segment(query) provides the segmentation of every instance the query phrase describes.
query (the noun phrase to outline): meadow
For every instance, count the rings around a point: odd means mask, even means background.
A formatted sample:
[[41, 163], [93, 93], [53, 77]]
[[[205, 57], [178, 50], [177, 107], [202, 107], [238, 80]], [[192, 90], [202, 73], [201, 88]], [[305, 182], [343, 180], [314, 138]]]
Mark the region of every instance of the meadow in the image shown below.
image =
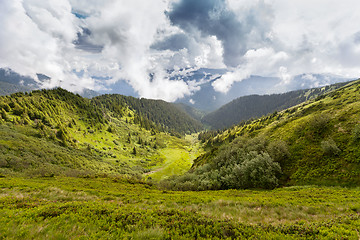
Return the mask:
[[35, 178], [7, 178], [0, 179], [0, 239], [195, 239], [359, 239], [360, 215], [360, 188], [354, 188], [306, 186], [286, 187], [269, 190], [233, 190], [188, 192], [158, 190], [156, 186], [145, 182], [122, 178], [83, 178], [61, 177]]

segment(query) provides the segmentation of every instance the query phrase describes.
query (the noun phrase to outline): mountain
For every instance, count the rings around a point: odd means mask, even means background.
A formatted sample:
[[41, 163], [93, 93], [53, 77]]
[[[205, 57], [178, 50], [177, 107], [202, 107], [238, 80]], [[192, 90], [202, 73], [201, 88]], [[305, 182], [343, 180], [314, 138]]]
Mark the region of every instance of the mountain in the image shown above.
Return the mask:
[[16, 84], [12, 84], [7, 82], [1, 82], [0, 80], [0, 96], [7, 95], [9, 95], [13, 93], [20, 92], [29, 92], [34, 89], [33, 88]]
[[238, 188], [273, 188], [279, 185], [299, 185], [303, 184], [340, 185], [357, 186], [360, 182], [360, 150], [359, 146], [360, 138], [360, 79], [342, 87], [301, 104], [279, 112], [275, 112], [264, 117], [238, 125], [224, 131], [210, 132], [204, 132], [198, 136], [207, 146], [208, 151], [195, 161], [193, 167], [187, 174], [166, 180], [163, 185], [171, 189], [186, 190], [200, 190]]
[[92, 101], [95, 105], [100, 106], [122, 116], [124, 115], [123, 107], [126, 106], [138, 114], [139, 118], [134, 119], [147, 129], [156, 128], [162, 131], [167, 131], [174, 134], [178, 133], [182, 134], [189, 133], [193, 133], [202, 130], [202, 123], [194, 119], [185, 112], [178, 108], [174, 104], [159, 100], [154, 100], [141, 98], [140, 99], [129, 96], [125, 96], [116, 94], [111, 95], [103, 95], [93, 98]]
[[[338, 76], [326, 74], [304, 74], [296, 76], [290, 83], [284, 84], [280, 78], [274, 77], [251, 76], [248, 78], [238, 82], [234, 82], [227, 93], [218, 92], [214, 90], [212, 84], [228, 71], [224, 69], [217, 69], [201, 68], [196, 70], [188, 69], [182, 69], [178, 71], [168, 70], [170, 76], [170, 80], [182, 80], [196, 89], [192, 95], [177, 100], [176, 103], [182, 103], [198, 109], [203, 112], [210, 112], [214, 111], [222, 106], [239, 97], [257, 94], [261, 95], [268, 94], [282, 93], [300, 89], [305, 89], [323, 86], [339, 82], [343, 82], [349, 80]], [[10, 69], [0, 68], [0, 82], [5, 82], [16, 85], [14, 86], [3, 85], [3, 90], [4, 94], [9, 94], [17, 92], [15, 88], [19, 89], [19, 91], [23, 91], [21, 87], [31, 88], [30, 90], [42, 88], [43, 83], [51, 79], [47, 76], [38, 72], [37, 76], [37, 80], [27, 76], [23, 76], [15, 72]], [[123, 80], [116, 81], [115, 83], [109, 84], [107, 80], [112, 79], [109, 77], [103, 77], [91, 76], [104, 89], [97, 92], [87, 89], [79, 93], [82, 97], [90, 98], [104, 94], [119, 94], [128, 96], [139, 97], [138, 93], [136, 93], [129, 83]]]
[[183, 111], [194, 119], [200, 122], [201, 122], [201, 120], [205, 115], [206, 114], [205, 112], [190, 106], [182, 103], [175, 103], [176, 107]]
[[318, 88], [314, 88], [310, 89], [293, 91], [281, 94], [261, 95], [253, 95], [241, 97], [234, 100], [215, 111], [206, 115], [202, 119], [203, 123], [210, 126], [215, 129], [221, 129], [229, 127], [242, 121], [248, 120], [252, 118], [258, 118], [273, 112], [282, 110], [296, 105], [321, 95], [339, 88], [349, 83], [347, 82], [338, 83]]
[[[51, 176], [57, 175], [68, 176], [107, 176], [126, 175], [141, 178], [141, 174], [148, 172], [153, 168], [164, 162], [169, 150], [164, 153], [163, 149], [168, 148], [175, 152], [185, 155], [190, 153], [187, 149], [190, 144], [187, 140], [181, 138], [181, 133], [201, 130], [201, 124], [187, 115], [173, 104], [154, 100], [138, 99], [116, 95], [108, 95], [87, 99], [62, 89], [58, 88], [51, 90], [38, 90], [27, 93], [17, 93], [7, 96], [0, 96], [0, 175]], [[170, 132], [178, 137], [170, 136]]]
[[[49, 81], [51, 78], [43, 74], [37, 74], [38, 81], [37, 81], [31, 77], [21, 75], [7, 68], [0, 68], [0, 95], [9, 95], [13, 93], [22, 92], [29, 92], [32, 90], [41, 89], [43, 81]], [[82, 96], [86, 98], [90, 98], [101, 95], [98, 92], [84, 88], [82, 92], [78, 93]]]
[[[32, 78], [27, 76], [23, 76], [15, 72], [10, 69], [6, 68], [0, 68], [0, 82], [6, 82], [11, 84], [23, 86], [33, 88], [31, 89], [35, 89], [39, 87], [39, 82], [36, 81]], [[40, 79], [45, 79], [44, 75], [40, 74], [38, 75]]]
[[212, 112], [233, 100], [242, 96], [255, 95], [253, 94], [262, 95], [277, 94], [302, 89], [306, 89], [320, 87], [332, 84], [352, 80], [334, 75], [326, 74], [303, 74], [295, 76], [291, 82], [284, 84], [280, 78], [274, 77], [251, 76], [248, 78], [238, 82], [234, 82], [227, 93], [218, 92], [212, 87], [213, 82], [220, 78], [227, 71], [220, 69], [219, 70], [213, 69], [200, 69], [195, 71], [191, 71], [181, 76], [177, 76], [178, 79], [182, 79], [187, 82], [195, 83], [201, 89], [190, 95], [176, 101], [178, 102], [186, 104], [205, 112]]

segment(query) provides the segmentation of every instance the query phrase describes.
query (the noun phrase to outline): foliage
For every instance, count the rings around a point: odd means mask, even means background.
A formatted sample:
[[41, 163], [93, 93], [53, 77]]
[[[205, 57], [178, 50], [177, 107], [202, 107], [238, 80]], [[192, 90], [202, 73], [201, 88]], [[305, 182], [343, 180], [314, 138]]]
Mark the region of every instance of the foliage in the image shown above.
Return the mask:
[[246, 139], [250, 141], [255, 138], [260, 138], [267, 142], [265, 150], [275, 162], [280, 164], [283, 173], [278, 177], [281, 185], [303, 184], [356, 185], [360, 183], [360, 151], [358, 144], [360, 113], [360, 80], [348, 83], [343, 87], [302, 104], [280, 112], [276, 112], [255, 120], [245, 122], [222, 131], [210, 132], [205, 132], [199, 135], [200, 140], [206, 145], [208, 152], [194, 161], [194, 168], [213, 162], [218, 156], [223, 154], [223, 149], [231, 149], [232, 143], [240, 139]]
[[337, 146], [334, 140], [330, 138], [331, 139], [325, 140], [324, 140], [321, 142], [321, 146], [325, 154], [330, 155], [338, 155], [341, 151]]
[[272, 160], [269, 154], [265, 151], [265, 143], [260, 138], [247, 141], [247, 139], [238, 139], [229, 146], [223, 147], [212, 161], [202, 166], [198, 167], [186, 174], [178, 177], [173, 177], [162, 182], [162, 186], [170, 189], [179, 190], [204, 190], [227, 189], [263, 188], [268, 189], [275, 188], [278, 184], [278, 176], [281, 171], [280, 165]]
[[175, 135], [188, 133], [188, 134], [196, 132], [202, 129], [201, 123], [188, 115], [187, 113], [173, 104], [160, 100], [154, 100], [141, 98], [141, 99], [119, 95], [110, 95], [106, 94], [92, 99], [92, 102], [97, 106], [101, 108], [105, 108], [111, 112], [115, 116], [124, 116], [124, 110], [128, 107], [135, 112], [134, 122], [148, 130], [157, 129], [161, 131], [168, 131]]
[[202, 192], [182, 192], [160, 191], [147, 184], [139, 182], [132, 182], [123, 178], [106, 179], [100, 178], [94, 179], [58, 178], [34, 178], [30, 179], [6, 178], [0, 182], [0, 227], [1, 237], [5, 239], [140, 239], [307, 239], [358, 239], [359, 215], [360, 206], [358, 200], [360, 196], [359, 189], [333, 188], [312, 186], [283, 188], [269, 191], [237, 190]]
[[267, 147], [267, 151], [273, 160], [281, 164], [283, 164], [291, 157], [290, 153], [288, 149], [288, 146], [286, 142], [281, 140], [274, 140], [276, 141], [271, 141]]
[[360, 140], [360, 124], [359, 124], [355, 125], [355, 126], [352, 133], [353, 135], [353, 140], [356, 141]]
[[319, 88], [293, 91], [281, 94], [261, 95], [263, 96], [255, 95], [245, 96], [238, 98], [223, 106], [217, 110], [204, 116], [202, 119], [203, 123], [209, 125], [215, 129], [222, 129], [239, 123], [239, 122], [261, 117], [273, 112], [286, 109], [292, 107], [308, 100], [316, 98], [320, 99], [323, 94], [342, 87], [348, 83], [339, 83]]

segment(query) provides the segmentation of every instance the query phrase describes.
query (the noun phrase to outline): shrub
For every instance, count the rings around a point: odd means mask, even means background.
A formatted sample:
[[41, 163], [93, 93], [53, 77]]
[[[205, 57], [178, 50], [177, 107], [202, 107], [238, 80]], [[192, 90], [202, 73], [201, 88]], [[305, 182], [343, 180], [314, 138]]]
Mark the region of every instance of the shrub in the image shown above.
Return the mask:
[[283, 140], [279, 140], [277, 141], [273, 141], [268, 145], [267, 150], [269, 154], [273, 160], [282, 164], [287, 160], [290, 158], [290, 153], [287, 146], [286, 142], [282, 141]]
[[247, 139], [245, 138], [240, 138], [235, 140], [232, 144], [226, 146], [219, 150], [218, 154], [208, 163], [196, 168], [181, 176], [169, 178], [161, 183], [162, 187], [175, 190], [207, 190], [230, 189], [262, 188], [269, 189], [275, 188], [278, 184], [278, 177], [281, 173], [281, 169], [279, 163], [273, 161], [269, 154], [263, 151], [265, 147], [265, 141], [260, 138]]
[[323, 134], [329, 127], [329, 123], [331, 119], [331, 117], [327, 114], [320, 114], [313, 116], [309, 121], [309, 126], [311, 130], [315, 133], [319, 135]]
[[238, 174], [239, 179], [241, 179], [239, 187], [242, 188], [257, 188], [272, 189], [278, 186], [278, 180], [277, 175], [281, 173], [281, 169], [279, 164], [273, 161], [268, 153], [261, 153], [259, 154], [255, 152], [250, 152], [247, 156], [248, 158], [237, 168]]
[[330, 139], [322, 141], [321, 143], [321, 147], [323, 150], [324, 154], [329, 155], [338, 155], [341, 151], [337, 146], [334, 140], [330, 138]]
[[7, 114], [5, 110], [3, 108], [1, 111], [1, 115], [2, 119], [4, 119], [6, 121], [10, 120], [9, 119]]
[[357, 124], [354, 128], [352, 133], [353, 139], [354, 141], [358, 141], [360, 138], [360, 124]]

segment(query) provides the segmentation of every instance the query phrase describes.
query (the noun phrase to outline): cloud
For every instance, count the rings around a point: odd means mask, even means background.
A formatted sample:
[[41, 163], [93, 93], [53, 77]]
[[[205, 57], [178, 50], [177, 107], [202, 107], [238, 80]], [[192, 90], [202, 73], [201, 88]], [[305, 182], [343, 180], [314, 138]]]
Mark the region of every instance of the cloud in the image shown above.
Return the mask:
[[263, 48], [255, 50], [249, 50], [243, 57], [243, 63], [234, 70], [227, 73], [223, 75], [218, 79], [212, 83], [212, 85], [216, 91], [224, 93], [228, 92], [234, 82], [239, 82], [250, 77], [252, 74], [263, 75], [280, 76], [286, 81], [290, 81], [290, 76], [288, 75], [286, 67], [284, 67], [289, 57], [286, 53], [282, 51], [278, 52], [271, 48]]
[[[203, 36], [214, 36], [222, 43], [224, 63], [230, 67], [236, 67], [241, 61], [242, 55], [246, 53], [248, 49], [265, 44], [268, 40], [266, 36], [269, 24], [268, 21], [258, 21], [257, 12], [252, 9], [240, 9], [244, 11], [237, 13], [231, 10], [225, 0], [200, 0], [196, 1], [188, 0], [182, 0], [172, 4], [172, 11], [169, 12], [169, 18], [173, 24], [180, 27], [189, 34], [194, 36], [198, 35]], [[268, 7], [263, 1], [259, 1], [255, 8], [258, 9], [267, 9]], [[237, 16], [243, 15], [247, 17], [241, 19]]]
[[0, 23], [2, 27], [0, 34], [0, 67], [9, 67], [15, 71], [23, 75], [27, 75], [37, 79], [37, 73], [41, 73], [46, 75], [52, 77], [52, 81], [47, 81], [43, 83], [45, 87], [62, 86], [69, 89], [80, 91], [85, 86], [91, 86], [95, 83], [89, 78], [84, 78], [80, 79], [72, 72], [72, 62], [76, 55], [76, 51], [73, 47], [72, 41], [76, 38], [79, 27], [77, 24], [77, 20], [71, 12], [71, 6], [66, 0], [52, 1], [26, 0], [28, 1], [12, 0], [5, 0], [0, 2]]
[[[200, 90], [200, 84], [210, 79], [189, 80], [190, 73], [201, 68], [226, 68], [228, 72], [219, 78], [212, 78], [214, 90], [226, 93], [234, 83], [254, 75], [280, 77], [284, 86], [294, 85], [297, 80], [294, 76], [305, 73], [312, 74], [334, 74], [345, 77], [355, 77], [360, 75], [360, 27], [355, 23], [360, 22], [360, 3], [356, 0], [337, 1], [333, 0], [320, 0], [315, 2], [308, 0], [196, 0], [155, 0], [151, 1], [137, 0], [106, 0], [102, 1], [62, 0], [54, 1], [32, 0], [1, 0], [0, 5], [0, 23], [2, 27], [0, 34], [0, 67], [8, 67], [21, 74], [31, 76], [37, 79], [37, 72], [51, 77], [50, 81], [43, 82], [44, 87], [60, 86], [75, 91], [81, 91], [84, 87], [97, 90], [110, 88], [116, 81], [126, 81], [137, 93], [140, 97], [160, 98], [171, 102]], [[308, 77], [307, 80], [317, 83], [318, 79]]]

